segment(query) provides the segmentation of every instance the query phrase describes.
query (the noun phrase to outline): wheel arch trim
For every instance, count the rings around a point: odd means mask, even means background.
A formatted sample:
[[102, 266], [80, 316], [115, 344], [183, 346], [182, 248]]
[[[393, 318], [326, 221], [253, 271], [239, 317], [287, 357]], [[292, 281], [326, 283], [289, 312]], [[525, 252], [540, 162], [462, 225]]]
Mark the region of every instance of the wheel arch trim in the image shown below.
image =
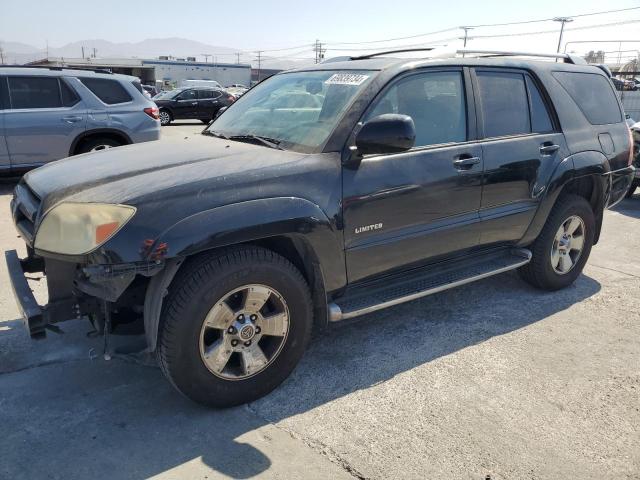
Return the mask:
[[76, 137], [72, 143], [69, 151], [69, 155], [71, 156], [76, 154], [76, 150], [80, 143], [90, 137], [95, 136], [99, 136], [100, 134], [104, 134], [111, 135], [119, 137], [124, 140], [124, 144], [132, 144], [133, 142], [129, 135], [121, 130], [110, 128], [100, 128], [96, 129], [86, 130]]

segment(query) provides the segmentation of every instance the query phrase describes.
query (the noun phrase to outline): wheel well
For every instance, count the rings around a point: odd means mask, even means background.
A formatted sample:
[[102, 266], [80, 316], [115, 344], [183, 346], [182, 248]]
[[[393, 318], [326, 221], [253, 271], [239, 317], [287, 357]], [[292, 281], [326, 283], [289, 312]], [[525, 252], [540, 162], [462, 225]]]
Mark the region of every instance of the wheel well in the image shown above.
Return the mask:
[[174, 118], [173, 113], [171, 109], [167, 107], [161, 107], [160, 106], [159, 111], [165, 111], [169, 114], [172, 119]]
[[116, 131], [108, 130], [102, 130], [96, 131], [88, 132], [77, 138], [72, 146], [70, 154], [73, 155], [77, 154], [84, 144], [88, 141], [99, 138], [105, 138], [116, 141], [123, 145], [132, 144], [131, 140], [124, 134]]
[[272, 251], [282, 256], [292, 262], [295, 267], [300, 271], [309, 285], [311, 291], [314, 304], [314, 323], [321, 328], [327, 325], [327, 300], [322, 272], [320, 264], [313, 250], [304, 239], [297, 236], [280, 235], [266, 238], [250, 242], [249, 244], [263, 247]]
[[563, 188], [562, 193], [568, 193], [577, 195], [586, 199], [590, 204], [596, 220], [596, 230], [594, 238], [594, 244], [596, 244], [599, 238], [602, 224], [604, 205], [603, 195], [604, 196], [603, 186], [601, 182], [597, 181], [597, 177], [591, 176], [582, 176], [574, 179], [568, 182]]

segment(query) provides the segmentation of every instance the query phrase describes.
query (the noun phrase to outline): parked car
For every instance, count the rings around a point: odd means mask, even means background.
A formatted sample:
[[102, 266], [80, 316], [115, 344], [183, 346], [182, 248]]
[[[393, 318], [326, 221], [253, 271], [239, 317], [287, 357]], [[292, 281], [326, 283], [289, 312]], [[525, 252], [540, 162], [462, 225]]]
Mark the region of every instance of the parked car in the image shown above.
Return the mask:
[[156, 105], [144, 96], [139, 81], [134, 77], [103, 72], [54, 68], [0, 67], [0, 173], [15, 175], [48, 162], [81, 153], [106, 149], [121, 145], [158, 140], [160, 132], [159, 113]]
[[616, 90], [621, 91], [625, 90], [625, 82], [617, 78], [612, 77], [611, 79], [610, 79], [614, 86]]
[[640, 122], [637, 122], [630, 127], [632, 134], [633, 141], [634, 145], [634, 156], [633, 165], [635, 168], [634, 178], [627, 193], [627, 197], [632, 197], [636, 190], [640, 185]]
[[248, 91], [248, 88], [243, 86], [229, 86], [231, 87], [226, 87], [226, 89], [225, 90], [236, 98], [238, 98]]
[[149, 96], [149, 98], [152, 98], [159, 93], [157, 88], [155, 86], [149, 85], [141, 85], [144, 92], [146, 92]]
[[[465, 57], [423, 60], [371, 55], [277, 74], [255, 86], [198, 135], [66, 160], [29, 172], [17, 186], [12, 203], [13, 221], [27, 245], [27, 256], [21, 261], [14, 250], [6, 252], [8, 273], [30, 335], [41, 336], [58, 321], [86, 317], [106, 338], [124, 322], [139, 322], [147, 339], [146, 353], [153, 353], [173, 386], [196, 402], [221, 407], [252, 401], [276, 388], [295, 369], [315, 329], [517, 268], [524, 280], [540, 289], [555, 290], [570, 286], [580, 274], [602, 229], [603, 211], [623, 198], [633, 177], [631, 137], [617, 96], [602, 69], [580, 64], [535, 61], [511, 55], [472, 59], [468, 50]], [[264, 108], [264, 101], [301, 88], [320, 101], [313, 106]], [[39, 307], [26, 281], [26, 272], [46, 273], [50, 301]], [[411, 329], [411, 319], [397, 318], [396, 330]], [[100, 168], [82, 168], [88, 160]]]
[[228, 106], [235, 101], [235, 97], [221, 89], [206, 87], [195, 87], [193, 88], [185, 87], [166, 92], [153, 98], [159, 110], [160, 120], [163, 126], [170, 124], [173, 120], [180, 119], [197, 119], [206, 124], [213, 119], [220, 108]]

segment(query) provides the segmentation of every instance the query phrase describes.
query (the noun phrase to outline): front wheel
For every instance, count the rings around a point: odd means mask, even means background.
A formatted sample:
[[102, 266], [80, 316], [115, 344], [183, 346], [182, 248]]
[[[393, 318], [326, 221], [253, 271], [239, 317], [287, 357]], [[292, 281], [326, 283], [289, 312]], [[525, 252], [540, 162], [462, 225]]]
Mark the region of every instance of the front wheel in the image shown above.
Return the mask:
[[161, 318], [158, 341], [158, 360], [165, 375], [180, 392], [196, 402], [215, 407], [227, 407], [249, 402], [269, 393], [287, 378], [302, 356], [310, 337], [312, 324], [311, 298], [307, 284], [301, 274], [289, 261], [269, 250], [256, 247], [242, 247], [196, 256], [185, 264], [172, 283]]
[[172, 117], [169, 111], [165, 110], [160, 110], [159, 116], [160, 118], [160, 122], [162, 126], [165, 126], [170, 124], [172, 120]]
[[582, 197], [575, 195], [565, 195], [560, 198], [554, 207], [541, 233], [532, 246], [532, 258], [530, 263], [518, 270], [525, 281], [539, 288], [549, 290], [557, 290], [568, 286], [573, 283], [580, 274], [589, 256], [593, 242], [595, 230], [595, 221], [593, 212], [589, 203]]

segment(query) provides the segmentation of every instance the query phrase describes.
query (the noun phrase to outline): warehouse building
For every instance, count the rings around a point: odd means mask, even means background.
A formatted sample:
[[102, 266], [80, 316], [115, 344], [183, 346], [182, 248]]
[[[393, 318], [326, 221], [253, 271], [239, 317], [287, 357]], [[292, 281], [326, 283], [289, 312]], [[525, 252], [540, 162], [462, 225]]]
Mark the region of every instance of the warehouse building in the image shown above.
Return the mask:
[[250, 85], [252, 76], [251, 65], [247, 64], [213, 63], [197, 62], [194, 57], [181, 58], [163, 57], [156, 59], [114, 58], [73, 58], [49, 57], [30, 63], [28, 65], [80, 68], [104, 69], [112, 72], [135, 76], [141, 79], [142, 84], [155, 85], [162, 89], [172, 89], [180, 85], [183, 80], [214, 80], [225, 86], [233, 84], [239, 84]]

